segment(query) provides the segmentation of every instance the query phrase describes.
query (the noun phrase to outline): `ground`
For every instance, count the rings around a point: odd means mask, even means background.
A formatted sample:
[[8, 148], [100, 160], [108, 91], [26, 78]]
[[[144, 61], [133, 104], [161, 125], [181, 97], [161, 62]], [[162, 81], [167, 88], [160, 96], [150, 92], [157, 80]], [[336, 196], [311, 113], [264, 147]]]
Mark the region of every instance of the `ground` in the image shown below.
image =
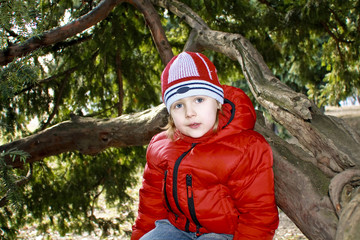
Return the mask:
[[338, 117], [344, 119], [348, 124], [349, 125], [360, 134], [360, 106], [355, 105], [357, 106], [353, 106], [333, 107], [326, 107], [325, 114], [330, 115]]
[[[90, 235], [86, 234], [82, 235], [67, 234], [66, 236], [62, 237], [56, 232], [50, 232], [44, 235], [42, 234], [40, 235], [38, 234], [35, 226], [22, 229], [20, 234], [19, 239], [34, 240], [42, 240], [46, 239], [57, 240], [97, 240], [100, 238], [94, 234]], [[274, 240], [305, 240], [307, 239], [290, 219], [283, 212], [279, 210], [279, 214], [280, 222], [279, 226], [274, 237]], [[114, 236], [110, 236], [104, 239], [110, 240], [115, 239], [123, 239], [125, 240], [129, 238], [124, 237]], [[108, 209], [100, 214], [114, 215], [115, 213]], [[125, 227], [131, 227], [129, 225]], [[100, 234], [99, 232], [96, 234]]]
[[285, 213], [280, 210], [279, 211], [279, 220], [280, 218], [279, 226], [274, 237], [274, 240], [305, 240], [307, 239], [292, 221], [287, 217]]

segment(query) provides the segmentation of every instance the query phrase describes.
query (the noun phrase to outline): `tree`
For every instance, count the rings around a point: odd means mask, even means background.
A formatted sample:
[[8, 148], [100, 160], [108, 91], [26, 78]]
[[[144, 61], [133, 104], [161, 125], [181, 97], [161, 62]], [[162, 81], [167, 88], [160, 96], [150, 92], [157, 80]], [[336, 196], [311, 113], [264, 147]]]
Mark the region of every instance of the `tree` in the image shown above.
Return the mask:
[[[221, 79], [226, 77], [234, 86], [245, 83], [266, 117], [259, 111], [256, 129], [267, 138], [273, 149], [276, 194], [277, 204], [295, 223], [309, 239], [355, 239], [358, 233], [359, 213], [355, 210], [359, 205], [360, 149], [360, 135], [337, 118], [324, 115], [320, 108], [326, 104], [336, 104], [347, 96], [357, 96], [359, 87], [358, 53], [359, 45], [359, 1], [349, 1], [345, 4], [335, 1], [300, 1], [296, 3], [273, 1], [232, 1], [228, 3], [218, 1], [190, 2], [150, 0], [137, 1], [104, 0], [95, 6], [94, 1], [84, 1], [77, 6], [68, 1], [59, 1], [59, 7], [43, 1], [41, 7], [52, 14], [40, 16], [48, 21], [48, 26], [37, 23], [48, 30], [32, 37], [17, 38], [1, 50], [0, 61], [3, 65], [1, 82], [5, 86], [18, 86], [14, 88], [7, 87], [1, 101], [2, 121], [7, 123], [4, 134], [21, 130], [26, 134], [24, 123], [34, 116], [39, 116], [42, 130], [17, 140], [11, 139], [0, 147], [1, 152], [18, 149], [30, 154], [25, 165], [20, 158], [3, 156], [5, 164], [14, 168], [15, 174], [24, 174], [25, 168], [31, 169], [33, 181], [28, 181], [32, 191], [23, 188], [24, 196], [32, 203], [27, 206], [35, 218], [42, 219], [43, 214], [50, 214], [52, 222], [57, 222], [64, 233], [76, 225], [81, 231], [92, 229], [91, 220], [80, 225], [82, 219], [90, 219], [87, 210], [103, 190], [111, 201], [114, 193], [122, 193], [125, 199], [124, 187], [132, 183], [126, 180], [137, 166], [143, 164], [144, 146], [167, 122], [167, 113], [159, 101], [159, 76], [163, 67], [175, 53], [182, 50], [205, 51], [217, 66]], [[53, 181], [51, 195], [57, 197], [55, 203], [46, 203], [49, 208], [38, 209], [31, 195], [44, 189], [43, 180]], [[72, 202], [58, 196], [75, 196], [61, 188], [65, 185], [54, 177], [55, 167], [73, 187], [79, 187], [83, 180], [83, 197]], [[300, 142], [298, 146], [287, 143], [269, 128], [274, 120]], [[60, 27], [57, 20], [66, 13], [66, 9], [72, 9], [70, 22]], [[52, 59], [46, 63], [48, 69], [40, 69], [45, 65], [37, 57], [52, 53]], [[92, 181], [84, 175], [98, 171]], [[8, 39], [14, 39], [14, 34], [7, 28]], [[24, 74], [34, 80], [22, 82]], [[26, 56], [27, 64], [16, 60]], [[114, 102], [111, 98], [111, 94], [118, 96]], [[115, 160], [121, 155], [121, 165]], [[36, 80], [37, 76], [44, 76], [43, 80]], [[72, 223], [64, 227], [68, 218]], [[5, 82], [11, 78], [17, 82]], [[128, 146], [140, 146], [134, 150]], [[71, 208], [78, 210], [73, 215]], [[141, 19], [145, 18], [146, 28]]]

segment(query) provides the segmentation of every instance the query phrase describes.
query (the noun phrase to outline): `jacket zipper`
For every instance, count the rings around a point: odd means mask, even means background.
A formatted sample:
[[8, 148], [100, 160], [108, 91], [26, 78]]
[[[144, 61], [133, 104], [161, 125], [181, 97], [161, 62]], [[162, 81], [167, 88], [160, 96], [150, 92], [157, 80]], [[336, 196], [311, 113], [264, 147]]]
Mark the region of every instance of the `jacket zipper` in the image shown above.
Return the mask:
[[191, 217], [193, 221], [196, 225], [196, 232], [199, 237], [200, 233], [199, 231], [201, 227], [202, 227], [197, 218], [196, 215], [194, 200], [192, 185], [192, 175], [187, 173], [186, 178], [187, 194], [188, 206]]
[[[173, 197], [176, 205], [178, 209], [181, 213], [185, 215], [180, 206], [178, 196], [177, 181], [178, 183], [178, 173], [179, 167], [181, 162], [184, 158], [197, 144], [198, 143], [193, 143], [190, 149], [182, 154], [181, 155], [176, 161], [174, 165], [173, 176]], [[189, 221], [187, 218], [185, 229], [185, 231], [189, 232]]]

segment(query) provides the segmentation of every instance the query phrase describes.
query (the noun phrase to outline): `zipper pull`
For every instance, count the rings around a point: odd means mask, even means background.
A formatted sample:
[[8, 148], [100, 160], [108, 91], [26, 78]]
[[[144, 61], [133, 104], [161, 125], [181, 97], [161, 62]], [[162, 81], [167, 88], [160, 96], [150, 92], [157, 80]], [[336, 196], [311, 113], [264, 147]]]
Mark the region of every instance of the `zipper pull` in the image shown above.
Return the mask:
[[201, 226], [197, 225], [196, 226], [196, 236], [198, 237], [202, 235], [200, 232], [200, 230]]
[[187, 186], [192, 186], [192, 175], [191, 174], [187, 174], [186, 177], [186, 182]]
[[192, 175], [188, 174], [186, 176], [187, 195], [188, 198], [192, 198]]

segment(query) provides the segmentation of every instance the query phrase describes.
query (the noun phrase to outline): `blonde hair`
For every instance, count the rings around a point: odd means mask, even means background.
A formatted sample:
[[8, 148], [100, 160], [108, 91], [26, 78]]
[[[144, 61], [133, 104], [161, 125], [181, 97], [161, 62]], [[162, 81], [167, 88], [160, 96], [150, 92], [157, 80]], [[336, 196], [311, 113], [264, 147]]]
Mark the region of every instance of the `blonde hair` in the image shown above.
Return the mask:
[[[171, 114], [169, 114], [168, 118], [168, 122], [164, 129], [166, 132], [167, 137], [173, 141], [177, 140], [175, 138], [176, 127], [174, 122], [171, 116]], [[218, 131], [219, 119], [219, 114], [223, 114], [222, 109], [222, 104], [217, 101], [218, 107], [218, 109], [215, 122], [213, 127], [213, 131], [214, 133]]]

